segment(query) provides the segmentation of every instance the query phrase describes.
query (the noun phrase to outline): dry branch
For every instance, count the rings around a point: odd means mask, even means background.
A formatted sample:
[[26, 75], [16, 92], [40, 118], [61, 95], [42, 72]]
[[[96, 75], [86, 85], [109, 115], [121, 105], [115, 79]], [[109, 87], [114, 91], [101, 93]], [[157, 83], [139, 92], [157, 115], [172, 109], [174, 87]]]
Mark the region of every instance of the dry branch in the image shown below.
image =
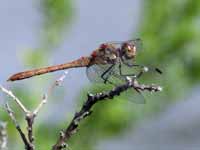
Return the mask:
[[114, 96], [118, 96], [123, 92], [130, 88], [133, 88], [140, 91], [144, 91], [155, 92], [160, 91], [163, 89], [159, 86], [153, 85], [147, 85], [139, 84], [136, 79], [127, 78], [127, 82], [125, 84], [121, 85], [118, 86], [112, 89], [111, 91], [94, 94], [94, 95], [89, 93], [87, 96], [87, 99], [83, 105], [80, 111], [75, 113], [75, 114], [72, 120], [68, 126], [65, 130], [60, 132], [60, 135], [56, 143], [52, 148], [52, 150], [61, 150], [65, 148], [66, 148], [68, 140], [73, 134], [77, 132], [78, 127], [81, 120], [87, 117], [91, 114], [92, 110], [91, 109], [93, 105], [100, 101], [113, 99]]
[[6, 132], [7, 123], [0, 121], [0, 150], [6, 150], [7, 148], [7, 130]]
[[7, 90], [7, 89], [0, 85], [0, 90], [13, 99], [19, 107], [24, 113], [25, 114], [25, 118], [27, 125], [27, 130], [28, 132], [26, 137], [26, 135], [22, 130], [20, 126], [17, 121], [16, 116], [15, 118], [14, 112], [10, 107], [7, 101], [6, 105], [5, 103], [5, 108], [9, 116], [13, 122], [17, 130], [18, 131], [25, 146], [25, 149], [28, 150], [34, 150], [35, 148], [34, 142], [33, 127], [34, 122], [35, 118], [36, 117], [38, 113], [46, 103], [49, 95], [52, 94], [53, 91], [55, 87], [60, 85], [63, 81], [65, 79], [66, 75], [67, 72], [63, 75], [53, 83], [50, 87], [47, 92], [47, 94], [44, 94], [41, 101], [34, 111], [31, 111], [26, 108], [22, 103], [12, 92], [12, 91]]

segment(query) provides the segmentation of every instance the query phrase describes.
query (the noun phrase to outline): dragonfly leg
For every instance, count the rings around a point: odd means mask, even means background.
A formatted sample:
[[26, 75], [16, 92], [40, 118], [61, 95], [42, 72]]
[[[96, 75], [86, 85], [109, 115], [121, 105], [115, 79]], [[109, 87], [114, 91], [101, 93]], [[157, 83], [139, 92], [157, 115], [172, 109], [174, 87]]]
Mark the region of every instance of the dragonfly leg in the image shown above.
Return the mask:
[[147, 67], [143, 67], [141, 71], [140, 69], [140, 71], [136, 76], [136, 78], [140, 78], [144, 73], [149, 71]]
[[137, 64], [133, 65], [136, 67], [140, 67], [141, 68], [140, 72], [136, 75], [136, 78], [140, 78], [144, 73], [149, 71], [149, 68], [145, 66], [141, 65], [135, 65]]
[[139, 67], [143, 69], [144, 70], [150, 70], [148, 69], [155, 71], [160, 74], [162, 74], [162, 72], [159, 68], [155, 67], [149, 67], [148, 65], [148, 67], [144, 65], [132, 64], [125, 64], [129, 67]]
[[[112, 73], [110, 72], [115, 65], [116, 64], [112, 64], [105, 72], [101, 74], [101, 78], [103, 79], [105, 84], [108, 82], [108, 83], [113, 84], [115, 83], [113, 83], [107, 79], [111, 76], [108, 76]], [[109, 75], [105, 77], [106, 73], [107, 75], [109, 72]]]
[[[143, 65], [139, 65], [135, 64], [131, 65], [129, 63], [128, 67], [140, 67], [141, 69], [139, 73], [137, 74], [123, 74], [122, 71], [121, 62], [119, 65], [119, 71], [121, 76], [132, 76], [136, 78], [137, 78], [141, 77], [144, 73], [149, 71], [149, 68]], [[156, 71], [161, 74], [162, 73], [158, 68], [154, 68], [155, 70]]]

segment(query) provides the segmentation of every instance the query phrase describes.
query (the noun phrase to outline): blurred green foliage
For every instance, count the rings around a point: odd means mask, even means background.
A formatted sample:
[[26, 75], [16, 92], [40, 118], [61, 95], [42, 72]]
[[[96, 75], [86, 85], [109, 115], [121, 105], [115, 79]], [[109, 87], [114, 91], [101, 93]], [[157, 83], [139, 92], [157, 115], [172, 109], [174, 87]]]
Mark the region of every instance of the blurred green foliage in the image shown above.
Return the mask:
[[[141, 35], [140, 36], [144, 42], [144, 50], [138, 55], [137, 63], [142, 64], [160, 67], [164, 73], [158, 81], [158, 75], [152, 74], [146, 74], [141, 80], [141, 82], [150, 83], [156, 81], [164, 87], [164, 91], [154, 96], [146, 95], [147, 99], [147, 103], [144, 105], [133, 104], [124, 100], [130, 95], [124, 94], [112, 100], [99, 103], [93, 109], [93, 114], [81, 123], [80, 131], [70, 139], [70, 147], [77, 150], [93, 150], [96, 143], [100, 140], [123, 134], [123, 132], [127, 130], [139, 120], [160, 111], [175, 100], [182, 97], [190, 91], [192, 87], [199, 83], [200, 73], [200, 53], [199, 49], [200, 45], [200, 32], [199, 28], [200, 24], [200, 1], [196, 0], [168, 0], [164, 1], [156, 0], [145, 0], [139, 28], [138, 32], [133, 34]], [[72, 2], [69, 0], [42, 0], [40, 4], [40, 9], [44, 18], [41, 43], [39, 45], [37, 49], [31, 50], [24, 55], [25, 64], [34, 67], [47, 63], [47, 59], [51, 54], [54, 47], [62, 41], [62, 35], [66, 28], [69, 24], [73, 15]], [[36, 147], [39, 149], [49, 149], [55, 141], [60, 130], [67, 126], [65, 121], [58, 126], [44, 122], [35, 128], [36, 140]], [[24, 102], [31, 108], [36, 105], [32, 99], [36, 99], [38, 93], [22, 87], [16, 87], [15, 90], [21, 99], [28, 100]], [[103, 85], [93, 85], [95, 86], [85, 88], [80, 93], [77, 103], [78, 103], [77, 110], [79, 110], [81, 105], [86, 98], [86, 93], [89, 91], [94, 93], [110, 89], [111, 87]], [[22, 142], [18, 140], [19, 136], [9, 120], [9, 135], [12, 135], [10, 139], [15, 147], [21, 142], [19, 149], [23, 147]], [[44, 83], [39, 82], [42, 87]], [[23, 122], [22, 127], [26, 126]], [[17, 113], [18, 118], [21, 115]], [[24, 120], [22, 118], [18, 120]]]
[[72, 17], [73, 10], [72, 8], [72, 4], [71, 0], [41, 0], [41, 9], [42, 13], [44, 16], [44, 26], [43, 31], [44, 29], [44, 34], [42, 44], [48, 45], [48, 48], [52, 49], [52, 46], [55, 44], [59, 44], [63, 39], [62, 40], [63, 34], [62, 34], [66, 29], [66, 27], [68, 27], [71, 21]]
[[200, 75], [200, 70], [197, 68], [200, 64], [200, 51], [198, 50], [200, 45], [199, 41], [200, 35], [199, 27], [200, 7], [200, 2], [197, 0], [192, 1], [186, 0], [183, 1], [179, 0], [173, 0], [163, 1], [155, 0], [153, 1], [149, 1], [145, 3], [144, 12], [144, 17], [142, 21], [141, 32], [141, 36], [145, 43], [145, 47], [147, 55], [143, 55], [139, 58], [145, 63], [149, 60], [151, 60], [151, 63], [158, 64], [164, 68], [164, 86], [167, 86], [166, 89], [167, 96], [172, 96], [170, 99], [176, 96], [186, 94], [189, 89], [193, 86], [198, 83]]

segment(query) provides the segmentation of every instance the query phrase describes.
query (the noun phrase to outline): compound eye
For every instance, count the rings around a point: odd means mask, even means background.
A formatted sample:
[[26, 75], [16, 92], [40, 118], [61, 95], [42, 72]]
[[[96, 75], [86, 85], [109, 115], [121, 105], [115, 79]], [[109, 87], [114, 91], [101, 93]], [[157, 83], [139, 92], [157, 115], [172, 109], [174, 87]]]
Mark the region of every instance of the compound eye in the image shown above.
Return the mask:
[[127, 48], [128, 52], [131, 52], [131, 48], [132, 49], [130, 45], [128, 45]]
[[128, 44], [125, 46], [125, 52], [130, 53], [132, 53], [134, 50], [135, 48], [136, 47]]

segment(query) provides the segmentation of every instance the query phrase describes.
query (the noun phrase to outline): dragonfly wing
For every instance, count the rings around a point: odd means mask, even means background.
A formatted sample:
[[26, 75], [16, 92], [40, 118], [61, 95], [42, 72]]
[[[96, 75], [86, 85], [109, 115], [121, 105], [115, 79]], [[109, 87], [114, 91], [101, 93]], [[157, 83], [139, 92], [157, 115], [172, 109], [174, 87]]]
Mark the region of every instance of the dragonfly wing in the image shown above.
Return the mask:
[[106, 44], [112, 44], [116, 46], [120, 46], [124, 43], [126, 42], [127, 43], [134, 44], [136, 47], [138, 51], [139, 49], [139, 51], [143, 49], [143, 48], [142, 44], [143, 46], [142, 41], [140, 38], [136, 38], [136, 39], [125, 41], [114, 41], [106, 42]]
[[139, 89], [135, 89], [134, 87], [135, 93], [133, 90], [133, 94], [131, 94], [135, 96], [129, 98], [129, 101], [131, 101], [138, 104], [145, 104], [146, 102], [146, 100], [144, 96], [140, 90]]
[[[124, 93], [125, 95], [125, 99], [131, 102], [133, 102], [137, 104], [145, 104], [146, 102], [146, 100], [144, 96], [140, 90], [135, 88], [131, 88], [129, 89]], [[125, 82], [126, 78], [125, 80], [125, 77], [121, 76], [115, 72], [112, 76], [115, 76], [113, 77], [117, 78], [123, 82]]]
[[103, 82], [101, 77], [100, 77], [103, 72], [102, 73], [101, 67], [100, 69], [97, 65], [93, 65], [86, 68], [86, 74], [89, 80], [89, 81], [94, 82]]
[[[86, 73], [88, 78], [91, 82], [98, 83], [104, 83], [104, 79], [100, 76], [112, 65], [94, 65], [92, 66], [91, 66], [86, 69]], [[132, 88], [123, 93], [124, 97], [124, 99], [129, 100], [127, 101], [133, 102], [137, 104], [144, 104], [146, 102], [145, 99], [145, 98], [140, 90]], [[126, 77], [120, 76], [117, 66], [117, 65], [113, 67], [109, 72], [105, 74], [104, 78], [108, 78], [109, 81], [116, 84], [116, 85], [124, 83], [126, 79], [124, 78]]]
[[[91, 82], [99, 83], [103, 83], [105, 80], [103, 79], [109, 78], [109, 77], [112, 73], [114, 70], [114, 66], [112, 69], [111, 66], [113, 65], [109, 64], [107, 65], [93, 65], [86, 68], [86, 74], [88, 78]], [[107, 71], [110, 67], [111, 69], [108, 71]], [[103, 77], [102, 79], [102, 74], [104, 74]]]
[[123, 100], [129, 101], [129, 102], [137, 104], [145, 104], [146, 102], [146, 100], [144, 96], [141, 91], [138, 91], [133, 88], [131, 88], [126, 91], [127, 92], [122, 93], [122, 96]]

